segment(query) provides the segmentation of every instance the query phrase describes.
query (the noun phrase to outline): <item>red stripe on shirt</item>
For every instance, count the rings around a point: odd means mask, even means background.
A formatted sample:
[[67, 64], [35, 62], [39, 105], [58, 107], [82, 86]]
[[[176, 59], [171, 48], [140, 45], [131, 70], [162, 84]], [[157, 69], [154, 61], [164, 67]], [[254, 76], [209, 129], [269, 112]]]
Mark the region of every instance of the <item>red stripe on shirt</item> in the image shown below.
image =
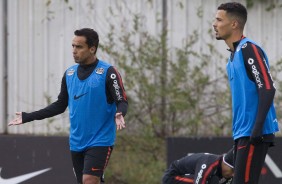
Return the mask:
[[265, 82], [266, 88], [267, 89], [271, 89], [269, 79], [267, 75], [267, 70], [262, 60], [262, 59], [259, 54], [257, 47], [253, 44], [252, 45], [253, 49], [257, 59], [262, 72], [262, 75]]
[[249, 181], [250, 175], [251, 164], [253, 156], [254, 150], [254, 145], [250, 145], [250, 147], [247, 159], [245, 174], [245, 182], [247, 183]]
[[219, 160], [210, 165], [208, 169], [207, 168], [207, 172], [205, 172], [202, 182], [202, 184], [206, 184], [207, 180], [207, 178], [210, 174], [213, 169], [218, 166], [219, 162]]
[[176, 175], [175, 180], [184, 182], [188, 184], [193, 184], [194, 180], [189, 178], [182, 177], [178, 176], [177, 177]]

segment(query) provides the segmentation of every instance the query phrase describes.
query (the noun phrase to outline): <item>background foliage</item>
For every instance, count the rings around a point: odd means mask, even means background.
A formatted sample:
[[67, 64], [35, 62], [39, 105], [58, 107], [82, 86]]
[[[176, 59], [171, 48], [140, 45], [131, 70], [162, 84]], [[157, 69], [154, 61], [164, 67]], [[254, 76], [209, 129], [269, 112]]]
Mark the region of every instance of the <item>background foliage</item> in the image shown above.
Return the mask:
[[[210, 43], [209, 48], [209, 54], [196, 53], [192, 48], [194, 44], [198, 41], [198, 33], [196, 32], [187, 39], [187, 42], [183, 48], [168, 48], [166, 40], [166, 31], [156, 36], [151, 35], [146, 31], [139, 30], [142, 18], [136, 15], [132, 29], [125, 29], [121, 31], [122, 35], [115, 35], [115, 27], [111, 24], [112, 30], [107, 36], [108, 40], [103, 40], [102, 50], [108, 54], [116, 63], [118, 69], [123, 75], [124, 84], [126, 89], [129, 100], [129, 111], [126, 117], [127, 125], [127, 130], [118, 136], [116, 146], [117, 152], [113, 156], [108, 171], [111, 173], [107, 177], [115, 183], [159, 183], [163, 172], [166, 167], [165, 160], [165, 138], [171, 136], [185, 136], [230, 135], [230, 115], [229, 108], [230, 100], [228, 90], [225, 85], [227, 82], [223, 71], [221, 76], [213, 77], [209, 75], [210, 66], [214, 64], [210, 61], [211, 56], [217, 59], [222, 57]], [[112, 164], [116, 159], [118, 163], [123, 163], [123, 173], [120, 169], [119, 164], [116, 165]], [[136, 38], [143, 38], [137, 43]]]

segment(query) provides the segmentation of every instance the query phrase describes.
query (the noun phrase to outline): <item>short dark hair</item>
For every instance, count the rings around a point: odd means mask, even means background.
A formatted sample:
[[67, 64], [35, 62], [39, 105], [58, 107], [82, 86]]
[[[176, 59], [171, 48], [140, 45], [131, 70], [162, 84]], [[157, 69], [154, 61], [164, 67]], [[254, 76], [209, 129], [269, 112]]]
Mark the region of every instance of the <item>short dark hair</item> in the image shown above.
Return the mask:
[[245, 7], [241, 4], [237, 2], [228, 2], [230, 3], [225, 3], [221, 4], [218, 8], [218, 10], [225, 10], [226, 12], [232, 16], [236, 17], [242, 29], [244, 26], [247, 20], [247, 11]]
[[99, 43], [99, 38], [98, 33], [94, 30], [90, 28], [83, 28], [78, 30], [77, 30], [73, 33], [77, 36], [84, 36], [86, 39], [86, 44], [87, 44], [89, 48], [95, 46], [96, 48], [95, 54], [96, 53]]

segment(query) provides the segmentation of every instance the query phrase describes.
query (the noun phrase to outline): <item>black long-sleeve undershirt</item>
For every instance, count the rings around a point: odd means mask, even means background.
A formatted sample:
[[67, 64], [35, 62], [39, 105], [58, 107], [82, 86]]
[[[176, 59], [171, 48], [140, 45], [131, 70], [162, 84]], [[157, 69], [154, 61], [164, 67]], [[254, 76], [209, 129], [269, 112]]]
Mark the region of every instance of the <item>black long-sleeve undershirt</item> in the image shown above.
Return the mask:
[[[127, 112], [128, 104], [126, 95], [120, 75], [116, 69], [112, 66], [107, 70], [106, 83], [106, 91], [107, 101], [109, 104], [116, 103], [117, 107], [117, 112], [121, 112], [124, 117]], [[56, 101], [44, 108], [40, 110], [29, 113], [25, 112], [22, 112], [22, 117], [23, 123], [29, 122], [35, 120], [40, 120], [51, 117], [63, 113], [66, 109], [68, 105], [68, 100], [69, 98], [67, 89], [66, 78], [66, 72], [62, 79], [61, 86], [61, 90]], [[92, 64], [88, 65], [79, 65], [77, 74], [79, 79], [83, 80], [90, 76], [96, 67], [99, 61], [98, 60]], [[111, 75], [116, 75], [119, 80], [112, 79]]]

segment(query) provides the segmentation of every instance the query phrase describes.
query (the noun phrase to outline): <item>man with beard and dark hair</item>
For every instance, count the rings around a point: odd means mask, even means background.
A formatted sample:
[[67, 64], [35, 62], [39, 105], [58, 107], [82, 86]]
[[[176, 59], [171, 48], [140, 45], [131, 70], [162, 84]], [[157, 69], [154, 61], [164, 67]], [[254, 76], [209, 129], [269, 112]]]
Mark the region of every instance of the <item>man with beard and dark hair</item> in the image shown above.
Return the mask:
[[99, 38], [97, 32], [89, 28], [84, 28], [75, 31], [73, 41], [72, 39], [73, 57], [76, 63], [67, 69], [62, 79], [61, 88], [57, 101], [40, 110], [29, 113], [25, 112], [16, 112], [17, 117], [9, 123], [9, 126], [14, 125], [18, 125], [35, 120], [39, 120], [57, 115], [63, 113], [68, 106], [70, 121], [70, 136], [69, 141], [74, 171], [79, 184], [99, 184], [112, 152], [116, 136], [116, 131], [125, 128], [125, 124], [124, 117], [126, 114], [128, 106], [126, 94], [123, 85], [121, 77], [116, 68], [105, 62], [97, 58], [96, 54], [99, 43]]
[[234, 149], [234, 173], [233, 184], [258, 184], [260, 173], [269, 147], [273, 145], [275, 133], [279, 131], [277, 119], [273, 101], [276, 90], [269, 69], [269, 62], [266, 54], [260, 46], [250, 39], [243, 35], [244, 26], [247, 20], [247, 10], [242, 4], [235, 2], [221, 4], [218, 8], [213, 25], [215, 32], [216, 40], [224, 40], [229, 48], [230, 54], [226, 68], [231, 91], [232, 101], [232, 114], [233, 136], [235, 148]]

